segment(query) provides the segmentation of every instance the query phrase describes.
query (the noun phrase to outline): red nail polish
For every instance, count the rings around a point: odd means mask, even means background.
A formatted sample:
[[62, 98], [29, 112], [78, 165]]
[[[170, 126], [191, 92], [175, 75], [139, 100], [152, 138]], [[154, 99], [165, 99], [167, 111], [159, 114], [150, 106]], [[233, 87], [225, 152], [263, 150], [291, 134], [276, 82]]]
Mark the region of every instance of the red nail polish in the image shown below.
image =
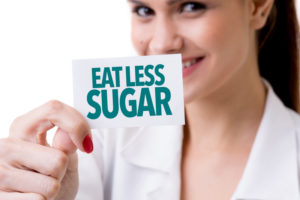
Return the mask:
[[91, 153], [93, 150], [93, 143], [91, 138], [90, 135], [88, 135], [84, 138], [83, 143], [83, 147], [86, 153]]

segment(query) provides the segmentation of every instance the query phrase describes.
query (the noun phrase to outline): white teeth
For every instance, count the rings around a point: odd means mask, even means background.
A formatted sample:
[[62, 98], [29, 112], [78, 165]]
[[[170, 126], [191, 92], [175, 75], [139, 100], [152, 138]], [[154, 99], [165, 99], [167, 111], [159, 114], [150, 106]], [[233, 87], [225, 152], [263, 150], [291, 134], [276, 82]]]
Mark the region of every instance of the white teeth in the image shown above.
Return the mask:
[[197, 59], [194, 59], [189, 61], [183, 62], [183, 68], [187, 68], [196, 63], [197, 61]]

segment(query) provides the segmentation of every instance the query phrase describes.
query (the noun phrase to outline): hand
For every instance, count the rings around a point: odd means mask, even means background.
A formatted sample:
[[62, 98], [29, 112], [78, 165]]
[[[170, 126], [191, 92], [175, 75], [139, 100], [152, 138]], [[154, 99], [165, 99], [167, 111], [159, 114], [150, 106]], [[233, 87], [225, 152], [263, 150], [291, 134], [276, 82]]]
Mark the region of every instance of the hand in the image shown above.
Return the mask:
[[[9, 137], [0, 140], [0, 199], [11, 200], [73, 200], [76, 195], [78, 187], [77, 153], [76, 152], [77, 148], [82, 151], [90, 153], [93, 149], [93, 144], [91, 139], [90, 128], [88, 124], [81, 114], [71, 107], [56, 100], [47, 103], [22, 116], [15, 119], [11, 126], [10, 130]], [[56, 126], [58, 128], [54, 137], [52, 147], [47, 143], [46, 138], [47, 131]]]

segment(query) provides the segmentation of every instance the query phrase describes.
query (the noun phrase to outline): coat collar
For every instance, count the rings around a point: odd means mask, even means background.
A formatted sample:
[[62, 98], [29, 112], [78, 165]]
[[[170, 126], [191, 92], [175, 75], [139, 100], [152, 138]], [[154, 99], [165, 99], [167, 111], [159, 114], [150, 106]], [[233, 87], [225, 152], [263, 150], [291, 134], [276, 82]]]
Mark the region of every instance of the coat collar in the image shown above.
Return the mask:
[[[296, 137], [296, 128], [288, 110], [282, 103], [276, 95], [270, 85], [265, 80], [268, 90], [264, 114], [260, 125], [245, 169], [242, 177], [231, 200], [249, 199], [262, 200], [281, 200], [285, 199], [292, 200], [296, 200], [300, 199], [299, 192]], [[136, 134], [124, 147], [120, 152], [128, 162], [136, 166], [154, 171], [162, 175], [167, 176], [171, 174], [172, 170], [177, 169], [177, 176], [180, 176], [180, 169], [181, 151], [183, 135], [183, 126], [160, 126], [156, 127], [145, 127], [137, 129]], [[159, 192], [163, 189], [164, 185], [162, 183], [152, 190], [158, 192], [152, 196], [159, 196]], [[180, 182], [177, 189], [180, 190]]]
[[182, 126], [154, 126], [152, 127], [143, 127], [138, 129], [137, 133], [133, 139], [129, 143], [125, 145], [121, 153], [125, 159], [129, 161], [130, 163], [140, 167], [147, 168], [165, 173], [169, 173], [173, 169], [173, 165], [176, 160], [180, 155], [181, 151], [181, 147], [183, 136]]
[[296, 131], [296, 127], [291, 116], [290, 112], [277, 97], [269, 83], [265, 81], [268, 91], [265, 109], [262, 120], [257, 133], [245, 170], [235, 193], [232, 199], [248, 199], [271, 200], [295, 200], [300, 199], [299, 193], [298, 172], [297, 154]]

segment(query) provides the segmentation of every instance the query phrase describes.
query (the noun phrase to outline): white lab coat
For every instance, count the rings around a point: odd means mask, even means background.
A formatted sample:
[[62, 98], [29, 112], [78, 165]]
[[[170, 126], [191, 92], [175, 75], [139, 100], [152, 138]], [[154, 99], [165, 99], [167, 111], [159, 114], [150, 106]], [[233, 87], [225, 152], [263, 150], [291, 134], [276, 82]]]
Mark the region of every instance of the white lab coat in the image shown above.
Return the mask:
[[[98, 130], [93, 133], [94, 147], [94, 152], [90, 155], [79, 153], [79, 163], [80, 185], [76, 200], [180, 200], [180, 172], [181, 150], [183, 135], [183, 131], [182, 126], [164, 126], [156, 127], [106, 129]], [[284, 106], [268, 83], [265, 82], [268, 88], [268, 92], [264, 114], [255, 139], [247, 164], [240, 181], [231, 199], [232, 200], [300, 200], [299, 190], [300, 156], [300, 116], [296, 113]]]

